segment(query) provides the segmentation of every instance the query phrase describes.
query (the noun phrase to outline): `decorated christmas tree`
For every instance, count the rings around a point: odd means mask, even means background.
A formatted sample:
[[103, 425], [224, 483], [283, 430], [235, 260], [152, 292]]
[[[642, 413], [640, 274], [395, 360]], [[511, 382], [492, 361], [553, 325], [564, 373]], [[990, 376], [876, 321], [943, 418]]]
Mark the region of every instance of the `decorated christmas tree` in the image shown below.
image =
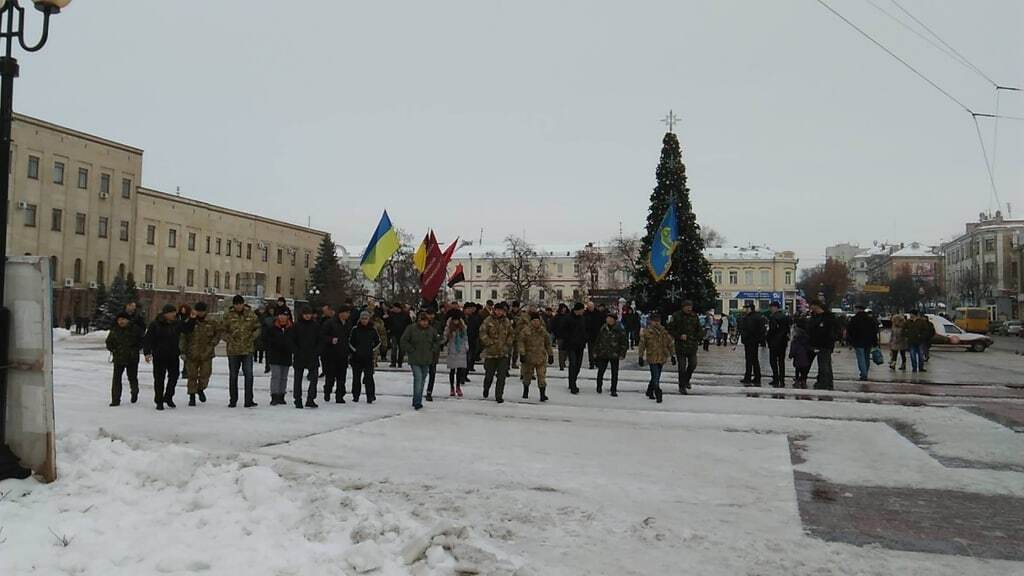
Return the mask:
[[[713, 309], [717, 301], [717, 293], [711, 275], [711, 268], [703, 253], [704, 244], [690, 200], [685, 169], [677, 136], [670, 131], [664, 135], [661, 158], [656, 171], [657, 184], [651, 195], [645, 235], [642, 240], [638, 261], [630, 289], [633, 299], [641, 310], [667, 313], [676, 310], [684, 300], [692, 300], [696, 311]], [[662, 224], [672, 199], [675, 203], [676, 227], [679, 234], [671, 257], [671, 267], [660, 281], [656, 281], [649, 265], [653, 242], [664, 242]]]
[[312, 305], [331, 304], [335, 306], [342, 304], [344, 300], [353, 296], [352, 284], [350, 276], [347, 271], [342, 268], [335, 252], [335, 245], [329, 233], [322, 239], [313, 268], [310, 272], [310, 286], [316, 288], [318, 293], [312, 291], [308, 294]]

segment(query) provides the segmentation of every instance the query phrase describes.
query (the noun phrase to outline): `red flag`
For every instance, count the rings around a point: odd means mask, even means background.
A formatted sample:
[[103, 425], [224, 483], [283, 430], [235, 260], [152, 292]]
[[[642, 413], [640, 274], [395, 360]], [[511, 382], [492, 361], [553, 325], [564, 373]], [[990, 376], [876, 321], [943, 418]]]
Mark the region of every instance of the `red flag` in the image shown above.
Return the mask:
[[423, 300], [428, 302], [434, 300], [446, 276], [447, 266], [454, 253], [458, 242], [458, 238], [442, 253], [435, 237], [431, 234], [431, 243], [428, 249], [426, 266], [421, 281], [421, 296]]

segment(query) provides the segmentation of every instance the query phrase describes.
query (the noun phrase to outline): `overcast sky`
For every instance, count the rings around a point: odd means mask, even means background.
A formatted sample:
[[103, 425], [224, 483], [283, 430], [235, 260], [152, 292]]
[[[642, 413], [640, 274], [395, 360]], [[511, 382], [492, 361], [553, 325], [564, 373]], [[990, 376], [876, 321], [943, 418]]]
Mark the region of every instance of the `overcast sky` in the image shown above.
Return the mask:
[[[42, 53], [24, 55], [14, 103], [18, 111], [144, 148], [144, 185], [224, 205], [329, 230], [341, 244], [365, 244], [385, 207], [397, 226], [419, 236], [432, 225], [442, 241], [457, 235], [491, 243], [522, 232], [533, 242], [599, 241], [643, 229], [664, 127], [658, 120], [671, 108], [684, 118], [678, 129], [698, 219], [737, 244], [755, 243], [796, 250], [806, 266], [819, 263], [826, 245], [841, 241], [937, 241], [962, 231], [963, 223], [994, 205], [974, 125], [968, 114], [812, 0], [596, 2], [533, 1], [389, 2], [230, 0], [77, 0], [54, 21], [50, 42]], [[899, 1], [999, 84], [1024, 85], [1024, 2], [1017, 0]], [[829, 0], [832, 4], [975, 111], [993, 112], [996, 92], [986, 81], [890, 20], [866, 0]], [[995, 147], [992, 120], [981, 121], [987, 147], [996, 148], [995, 173], [1002, 202], [1024, 218], [1024, 121], [1001, 121]], [[1000, 111], [1024, 117], [1024, 93], [1003, 93]], [[890, 0], [870, 0], [895, 15], [900, 13]], [[40, 22], [32, 10], [29, 27]]]

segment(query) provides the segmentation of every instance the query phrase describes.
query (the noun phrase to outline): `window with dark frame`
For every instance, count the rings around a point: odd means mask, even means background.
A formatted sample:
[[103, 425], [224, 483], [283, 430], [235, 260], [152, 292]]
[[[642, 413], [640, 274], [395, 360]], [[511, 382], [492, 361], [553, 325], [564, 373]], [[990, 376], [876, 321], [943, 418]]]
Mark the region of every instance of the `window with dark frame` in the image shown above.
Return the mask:
[[172, 228], [168, 230], [168, 248], [176, 248], [177, 238], [177, 230]]
[[53, 167], [53, 171], [52, 180], [54, 184], [63, 185], [64, 181], [65, 163], [59, 161], [55, 161]]
[[100, 193], [102, 194], [109, 195], [110, 187], [111, 175], [104, 173], [101, 174]]
[[147, 228], [146, 241], [148, 245], [155, 245], [156, 225], [148, 225]]
[[100, 216], [98, 219], [98, 238], [108, 238], [108, 231], [109, 221], [108, 217]]
[[132, 180], [128, 178], [122, 178], [122, 198], [128, 199], [131, 198], [132, 186]]
[[120, 231], [119, 235], [121, 241], [129, 241], [129, 221], [123, 219], [120, 223]]
[[34, 204], [26, 204], [24, 211], [24, 225], [27, 227], [36, 227], [36, 220], [37, 206]]
[[77, 187], [80, 189], [88, 189], [89, 170], [86, 168], [79, 168], [78, 175], [78, 180]]
[[62, 230], [62, 215], [63, 213], [61, 209], [53, 208], [51, 214], [51, 230], [54, 231], [58, 231], [58, 232]]
[[86, 235], [87, 218], [86, 214], [82, 213], [76, 213], [75, 224], [75, 231], [76, 235]]
[[29, 179], [38, 180], [39, 178], [39, 164], [40, 160], [38, 156], [30, 155], [28, 158], [27, 176]]

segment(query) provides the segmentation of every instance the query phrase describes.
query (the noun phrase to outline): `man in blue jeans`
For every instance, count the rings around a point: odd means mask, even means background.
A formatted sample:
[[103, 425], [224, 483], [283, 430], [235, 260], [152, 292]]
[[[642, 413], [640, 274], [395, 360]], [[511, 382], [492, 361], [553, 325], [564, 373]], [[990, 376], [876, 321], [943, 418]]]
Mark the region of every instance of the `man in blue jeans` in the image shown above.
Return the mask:
[[878, 323], [874, 316], [868, 312], [863, 304], [856, 304], [856, 312], [850, 321], [847, 330], [847, 340], [855, 351], [859, 373], [859, 378], [862, 382], [867, 380], [871, 361], [871, 355], [874, 348], [878, 346]]
[[260, 336], [261, 328], [259, 321], [255, 313], [245, 303], [244, 299], [240, 294], [233, 297], [233, 306], [224, 314], [223, 323], [223, 329], [229, 363], [229, 407], [236, 407], [238, 399], [238, 374], [240, 369], [244, 376], [244, 406], [248, 408], [258, 406], [253, 397], [253, 353], [256, 339]]
[[403, 333], [400, 340], [400, 345], [407, 358], [413, 373], [413, 395], [412, 404], [415, 410], [420, 410], [423, 406], [423, 390], [436, 354], [440, 351], [443, 343], [442, 339], [430, 322], [430, 317], [427, 312], [422, 311], [418, 314], [416, 323], [408, 326]]

